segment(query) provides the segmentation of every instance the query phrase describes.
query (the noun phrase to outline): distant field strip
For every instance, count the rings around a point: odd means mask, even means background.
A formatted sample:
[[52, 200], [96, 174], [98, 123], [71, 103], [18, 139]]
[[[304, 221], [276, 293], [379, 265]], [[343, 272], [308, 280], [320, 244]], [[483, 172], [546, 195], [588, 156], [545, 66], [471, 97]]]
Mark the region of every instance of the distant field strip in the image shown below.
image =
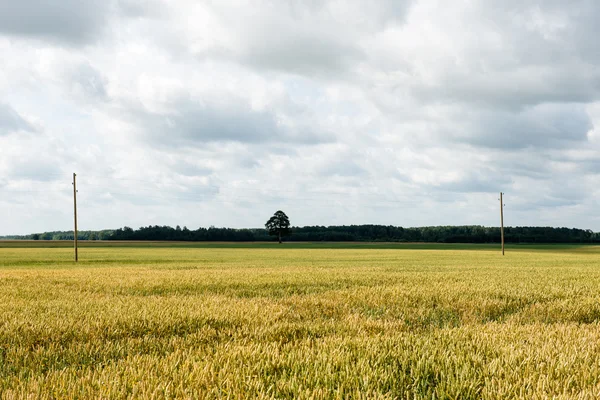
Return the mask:
[[168, 247], [165, 243], [154, 246], [91, 247], [80, 249], [80, 263], [73, 263], [71, 248], [23, 248], [0, 245], [0, 397], [5, 398], [376, 398], [403, 399], [600, 398], [600, 247], [548, 246], [513, 248], [504, 257], [488, 246], [389, 247], [323, 248], [309, 244], [220, 245], [201, 247]]
[[[227, 242], [205, 241], [114, 241], [79, 241], [79, 248], [97, 247], [104, 248], [108, 247], [151, 248], [205, 248], [280, 249], [284, 248], [293, 249], [371, 249], [438, 250], [500, 250], [500, 244], [443, 243], [417, 242], [331, 242], [327, 241], [319, 242], [289, 242], [281, 245], [276, 242]], [[0, 248], [73, 248], [73, 240], [41, 241], [28, 240], [24, 241], [16, 240], [0, 240]], [[572, 249], [580, 251], [587, 247], [592, 248], [599, 247], [591, 244], [507, 244], [506, 248], [512, 250], [552, 250], [556, 251]]]

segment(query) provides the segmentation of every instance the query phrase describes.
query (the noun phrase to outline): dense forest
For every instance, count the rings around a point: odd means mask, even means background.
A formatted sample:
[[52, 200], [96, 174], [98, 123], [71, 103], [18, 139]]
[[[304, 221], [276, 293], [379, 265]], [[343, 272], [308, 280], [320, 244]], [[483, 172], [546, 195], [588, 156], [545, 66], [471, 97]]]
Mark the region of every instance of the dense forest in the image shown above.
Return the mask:
[[[445, 226], [406, 228], [393, 226], [373, 225], [351, 225], [349, 226], [318, 226], [296, 227], [291, 228], [292, 234], [284, 238], [285, 241], [370, 241], [415, 242], [467, 243], [498, 243], [500, 239], [500, 229], [496, 227], [470, 226]], [[141, 240], [174, 241], [267, 241], [277, 240], [264, 229], [239, 229], [210, 227], [191, 230], [187, 228], [163, 226], [149, 226], [136, 229], [126, 227], [115, 230], [91, 231], [80, 231], [77, 236], [81, 240]], [[506, 243], [600, 243], [600, 234], [592, 231], [572, 228], [534, 227], [506, 227], [505, 232]], [[45, 240], [73, 240], [73, 231], [50, 232], [21, 236], [4, 237], [4, 239]]]

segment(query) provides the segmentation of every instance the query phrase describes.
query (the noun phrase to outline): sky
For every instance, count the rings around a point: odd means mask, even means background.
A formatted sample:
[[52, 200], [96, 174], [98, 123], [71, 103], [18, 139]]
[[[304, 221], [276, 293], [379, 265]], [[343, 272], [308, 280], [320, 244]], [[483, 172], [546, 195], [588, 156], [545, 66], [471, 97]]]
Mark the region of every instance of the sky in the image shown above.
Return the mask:
[[506, 226], [565, 226], [600, 231], [600, 57], [600, 2], [589, 0], [459, 0], [450, 2], [442, 0], [205, 0], [0, 0], [0, 235], [73, 229], [72, 173], [77, 173], [79, 230], [160, 225], [196, 227], [261, 227], [276, 210], [284, 210], [294, 226], [374, 223], [403, 226], [456, 225], [499, 226], [499, 192], [504, 192]]

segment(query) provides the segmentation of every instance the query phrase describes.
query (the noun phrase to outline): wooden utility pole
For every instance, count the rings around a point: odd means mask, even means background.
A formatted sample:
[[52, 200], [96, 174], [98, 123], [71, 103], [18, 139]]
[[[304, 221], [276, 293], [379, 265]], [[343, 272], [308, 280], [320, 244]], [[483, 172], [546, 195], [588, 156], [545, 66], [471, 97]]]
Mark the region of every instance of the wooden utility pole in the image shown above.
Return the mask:
[[76, 263], [78, 260], [78, 241], [77, 212], [77, 196], [76, 179], [76, 175], [77, 174], [73, 173], [73, 185], [74, 207], [74, 259]]
[[503, 212], [503, 205], [504, 207], [503, 200], [503, 194], [504, 193], [500, 192], [500, 205], [501, 225], [501, 237], [502, 255], [504, 256], [505, 251], [504, 234]]

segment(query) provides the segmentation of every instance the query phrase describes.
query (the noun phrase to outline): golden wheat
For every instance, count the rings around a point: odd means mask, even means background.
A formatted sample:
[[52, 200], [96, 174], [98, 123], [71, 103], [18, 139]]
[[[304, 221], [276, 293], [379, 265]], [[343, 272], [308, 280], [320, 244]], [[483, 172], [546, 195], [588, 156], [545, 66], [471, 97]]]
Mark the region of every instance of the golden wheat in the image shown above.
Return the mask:
[[69, 248], [0, 248], [0, 392], [3, 398], [364, 398], [401, 399], [600, 398], [600, 249], [591, 246], [578, 249], [512, 251], [502, 258], [497, 251], [356, 249], [296, 249], [290, 246], [279, 249], [83, 248], [79, 265], [71, 262]]

